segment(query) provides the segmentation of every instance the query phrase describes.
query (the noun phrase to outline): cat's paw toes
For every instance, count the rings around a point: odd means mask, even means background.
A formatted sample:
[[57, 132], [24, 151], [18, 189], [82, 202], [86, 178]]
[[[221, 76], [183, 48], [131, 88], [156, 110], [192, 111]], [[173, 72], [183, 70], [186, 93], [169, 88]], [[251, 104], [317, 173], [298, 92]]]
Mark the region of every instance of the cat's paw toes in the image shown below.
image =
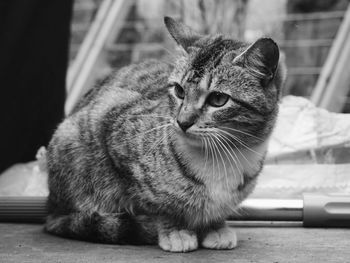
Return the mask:
[[236, 247], [237, 245], [237, 237], [235, 231], [231, 228], [230, 228], [226, 226], [225, 227], [215, 230], [208, 232], [201, 243], [202, 247], [213, 249], [232, 249]]
[[198, 247], [198, 243], [196, 234], [194, 232], [186, 230], [175, 230], [171, 232], [166, 234], [163, 233], [159, 235], [159, 245], [163, 250], [173, 252], [186, 252], [196, 250]]

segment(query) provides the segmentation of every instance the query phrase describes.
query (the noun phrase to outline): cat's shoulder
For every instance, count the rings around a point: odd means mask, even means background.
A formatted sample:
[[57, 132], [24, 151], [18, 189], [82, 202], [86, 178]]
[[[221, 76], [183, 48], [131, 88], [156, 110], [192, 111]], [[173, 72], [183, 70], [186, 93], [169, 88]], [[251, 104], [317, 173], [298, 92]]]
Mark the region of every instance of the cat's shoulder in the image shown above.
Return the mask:
[[167, 80], [169, 75], [173, 68], [171, 64], [159, 60], [151, 59], [138, 63], [132, 64], [128, 66], [123, 68], [114, 74], [113, 74], [111, 79], [114, 83], [114, 85], [136, 91], [141, 91], [146, 88], [148, 88], [150, 84], [155, 85], [162, 83]]
[[145, 61], [128, 65], [120, 69], [115, 69], [105, 77], [98, 81], [96, 83], [93, 88], [92, 88], [85, 93], [79, 101], [77, 105], [71, 113], [75, 113], [93, 101], [98, 97], [103, 96], [106, 92], [110, 93], [114, 88], [119, 90], [120, 88], [140, 93], [156, 89], [163, 86], [167, 81], [169, 75], [173, 67], [170, 63], [163, 61], [152, 59], [150, 59]]
[[154, 94], [162, 94], [167, 83], [170, 74], [174, 67], [169, 63], [159, 60], [151, 59], [138, 63], [132, 64], [119, 70], [111, 74], [107, 82], [107, 86], [111, 88], [120, 88], [125, 89], [129, 91], [140, 93], [144, 98], [149, 98], [154, 97]]

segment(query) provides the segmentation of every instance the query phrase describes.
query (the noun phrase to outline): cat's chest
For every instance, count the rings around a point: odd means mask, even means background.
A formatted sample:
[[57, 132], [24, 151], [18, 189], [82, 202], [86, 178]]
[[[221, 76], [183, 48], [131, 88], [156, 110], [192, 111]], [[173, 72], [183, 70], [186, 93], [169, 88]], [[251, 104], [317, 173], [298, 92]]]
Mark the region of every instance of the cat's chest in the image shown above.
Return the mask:
[[213, 168], [209, 166], [209, 169], [202, 171], [203, 175], [207, 177], [205, 183], [204, 189], [203, 208], [203, 216], [211, 219], [217, 217], [225, 217], [233, 212], [240, 200], [237, 199], [237, 194], [238, 188], [242, 181], [244, 171], [240, 170], [235, 167], [231, 166], [223, 168], [223, 166], [218, 165]]
[[[191, 198], [193, 207], [189, 213], [188, 217], [190, 222], [195, 226], [206, 225], [212, 222], [216, 222], [226, 218], [235, 211], [236, 207], [239, 202], [237, 192], [237, 185], [235, 175], [230, 172], [227, 177], [223, 177], [217, 174], [216, 175], [212, 172], [206, 171], [209, 172], [210, 176], [217, 176], [211, 180], [206, 181], [199, 191], [193, 193], [193, 197]], [[194, 214], [193, 211], [197, 211]]]
[[259, 171], [262, 157], [257, 153], [261, 153], [265, 151], [265, 146], [256, 149], [256, 153], [244, 152], [244, 157], [236, 155], [236, 158], [228, 158], [222, 157], [219, 161], [216, 157], [209, 159], [193, 156], [192, 168], [196, 174], [204, 183], [201, 196], [194, 198], [202, 207], [202, 214], [195, 219], [199, 221], [203, 220], [203, 223], [223, 218], [233, 214], [236, 210], [237, 206], [242, 200], [241, 186], [246, 182], [248, 177], [255, 177]]

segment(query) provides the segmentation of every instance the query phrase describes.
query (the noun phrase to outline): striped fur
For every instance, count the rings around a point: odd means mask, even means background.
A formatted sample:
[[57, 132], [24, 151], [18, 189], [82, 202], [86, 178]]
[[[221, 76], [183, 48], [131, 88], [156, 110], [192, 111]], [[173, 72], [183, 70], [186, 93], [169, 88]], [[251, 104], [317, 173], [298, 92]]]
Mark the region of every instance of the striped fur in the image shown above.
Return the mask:
[[[122, 244], [153, 244], [158, 242], [163, 249], [173, 251], [186, 251], [196, 249], [199, 243], [210, 248], [209, 236], [213, 237], [212, 231], [224, 232], [224, 219], [236, 212], [236, 207], [253, 189], [264, 159], [268, 139], [273, 127], [278, 109], [278, 101], [283, 78], [280, 66], [271, 71], [272, 66], [265, 61], [264, 48], [273, 48], [274, 42], [264, 40], [252, 46], [220, 36], [201, 36], [195, 35], [185, 42], [179, 36], [182, 25], [170, 19], [165, 22], [171, 34], [184, 49], [176, 61], [167, 63], [153, 60], [129, 66], [114, 73], [84, 96], [72, 114], [60, 124], [49, 145], [47, 154], [50, 192], [48, 203], [49, 213], [45, 228], [49, 232], [61, 236], [98, 242]], [[229, 94], [230, 98], [223, 107], [208, 106], [207, 98], [212, 91]], [[185, 133], [180, 129], [177, 120], [191, 118], [192, 125]], [[186, 93], [183, 100], [176, 96], [174, 85], [181, 85]]]

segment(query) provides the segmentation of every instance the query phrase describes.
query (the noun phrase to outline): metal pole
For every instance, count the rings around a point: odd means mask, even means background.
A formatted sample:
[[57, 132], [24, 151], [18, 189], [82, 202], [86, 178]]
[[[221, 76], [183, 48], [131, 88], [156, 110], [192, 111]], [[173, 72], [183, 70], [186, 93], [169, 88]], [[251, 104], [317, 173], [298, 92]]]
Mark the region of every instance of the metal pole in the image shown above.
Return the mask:
[[241, 205], [237, 215], [230, 219], [236, 220], [265, 221], [303, 221], [303, 200], [285, 199], [277, 200], [279, 199], [246, 199]]
[[[229, 220], [260, 221], [286, 221], [293, 222], [297, 221], [302, 222], [305, 227], [350, 227], [350, 195], [305, 194], [302, 199], [246, 199], [239, 207], [236, 215], [232, 216]], [[46, 201], [47, 197], [0, 197], [0, 222], [33, 222], [42, 223], [47, 215]]]

